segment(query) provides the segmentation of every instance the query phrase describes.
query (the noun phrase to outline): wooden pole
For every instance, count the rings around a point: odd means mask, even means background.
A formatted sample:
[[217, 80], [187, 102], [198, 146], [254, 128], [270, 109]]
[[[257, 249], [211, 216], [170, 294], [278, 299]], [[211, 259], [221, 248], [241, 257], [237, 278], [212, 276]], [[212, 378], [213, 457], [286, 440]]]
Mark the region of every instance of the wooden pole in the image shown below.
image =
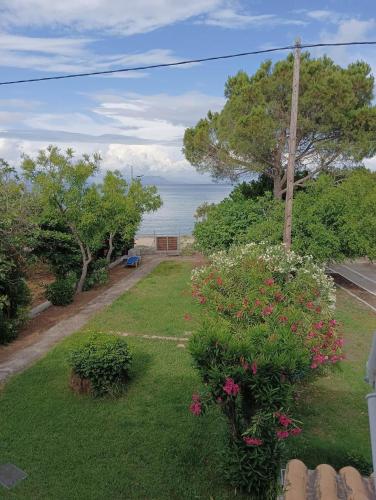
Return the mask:
[[300, 48], [301, 44], [300, 39], [296, 40], [294, 55], [293, 80], [292, 89], [291, 114], [290, 121], [289, 146], [289, 151], [287, 171], [286, 182], [285, 218], [283, 240], [285, 247], [289, 250], [291, 246], [292, 218], [293, 195], [294, 185], [295, 160], [296, 152], [296, 137], [298, 108], [299, 86], [300, 60]]

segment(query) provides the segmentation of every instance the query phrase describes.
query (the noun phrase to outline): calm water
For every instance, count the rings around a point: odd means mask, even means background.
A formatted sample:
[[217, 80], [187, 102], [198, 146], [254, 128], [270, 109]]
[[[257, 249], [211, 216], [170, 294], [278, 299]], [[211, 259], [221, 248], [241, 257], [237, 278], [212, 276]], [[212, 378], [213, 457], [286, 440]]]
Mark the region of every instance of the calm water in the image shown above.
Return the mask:
[[233, 187], [226, 185], [200, 184], [186, 185], [174, 185], [158, 186], [158, 190], [163, 200], [163, 206], [157, 212], [145, 215], [143, 222], [138, 233], [139, 236], [153, 234], [154, 230], [158, 234], [191, 234], [194, 226], [194, 214], [198, 206], [204, 202], [213, 203], [217, 203], [224, 199], [231, 191]]

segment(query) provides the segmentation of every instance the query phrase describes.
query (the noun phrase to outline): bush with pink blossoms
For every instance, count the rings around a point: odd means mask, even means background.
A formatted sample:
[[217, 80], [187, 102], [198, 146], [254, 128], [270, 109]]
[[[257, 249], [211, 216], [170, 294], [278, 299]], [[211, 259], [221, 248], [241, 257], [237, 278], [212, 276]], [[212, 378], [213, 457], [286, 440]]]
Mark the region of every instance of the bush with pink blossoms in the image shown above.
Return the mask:
[[191, 338], [190, 349], [205, 386], [205, 396], [195, 395], [191, 407], [192, 414], [201, 415], [210, 403], [216, 404], [227, 418], [229, 433], [226, 474], [232, 484], [245, 490], [255, 499], [275, 499], [278, 488], [278, 478], [286, 441], [302, 433], [301, 424], [294, 419], [294, 394], [299, 385], [306, 384], [343, 358], [343, 341], [337, 321], [333, 317], [335, 296], [332, 280], [309, 258], [303, 258], [280, 247], [268, 247], [264, 245], [248, 245], [214, 255], [207, 266], [194, 271], [192, 278], [193, 295], [203, 307], [203, 324]]

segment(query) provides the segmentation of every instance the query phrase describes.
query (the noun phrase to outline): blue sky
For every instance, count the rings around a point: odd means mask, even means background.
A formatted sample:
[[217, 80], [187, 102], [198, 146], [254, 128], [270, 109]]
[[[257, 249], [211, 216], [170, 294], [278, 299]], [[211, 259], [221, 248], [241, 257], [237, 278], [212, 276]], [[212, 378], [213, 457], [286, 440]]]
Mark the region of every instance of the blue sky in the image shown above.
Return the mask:
[[[0, 0], [0, 49], [1, 81], [9, 80], [168, 62], [291, 44], [299, 35], [303, 42], [333, 42], [376, 39], [376, 9], [374, 0], [281, 1], [237, 0], [66, 0], [59, 2], [48, 0]], [[253, 73], [265, 56], [252, 56], [239, 59], [213, 62], [186, 67], [152, 70], [114, 76], [85, 78], [0, 87], [0, 156], [16, 165], [22, 152], [31, 154], [53, 142], [64, 148], [71, 145], [78, 153], [98, 151], [102, 153], [104, 169], [118, 168], [127, 171], [132, 163], [136, 174], [162, 175], [174, 181], [208, 182], [208, 177], [199, 175], [185, 160], [181, 152], [183, 129], [193, 124], [210, 109], [217, 110], [224, 106], [223, 89], [226, 78], [241, 69]], [[376, 73], [376, 55], [374, 46], [357, 48], [335, 48], [325, 51], [342, 66], [358, 58], [368, 61]], [[376, 168], [376, 160], [368, 160], [369, 167]], [[275, 60], [285, 55], [280, 53], [271, 57]], [[321, 55], [324, 51], [318, 50], [313, 54]]]

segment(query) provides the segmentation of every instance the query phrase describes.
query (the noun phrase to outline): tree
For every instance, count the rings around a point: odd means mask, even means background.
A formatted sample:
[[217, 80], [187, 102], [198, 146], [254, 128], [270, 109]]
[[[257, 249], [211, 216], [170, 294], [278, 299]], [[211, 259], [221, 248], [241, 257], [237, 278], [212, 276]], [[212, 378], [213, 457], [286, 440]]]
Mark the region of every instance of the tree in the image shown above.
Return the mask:
[[148, 186], [144, 187], [139, 180], [133, 181], [129, 186], [127, 182], [118, 171], [108, 171], [101, 186], [99, 188], [101, 196], [101, 212], [104, 219], [104, 223], [108, 240], [108, 250], [106, 255], [106, 259], [109, 264], [114, 248], [114, 238], [119, 235], [125, 240], [129, 240], [133, 238], [141, 222], [143, 213], [157, 210], [162, 204], [161, 198], [157, 193], [156, 186]]
[[[293, 250], [303, 255], [311, 255], [320, 262], [340, 261], [360, 257], [376, 258], [376, 173], [362, 167], [351, 171], [342, 170], [340, 176], [321, 173], [317, 178], [307, 183], [305, 189], [296, 193], [294, 203]], [[235, 188], [236, 196], [231, 196], [211, 209], [206, 220], [195, 224], [194, 233], [197, 245], [206, 254], [229, 247], [238, 243], [267, 241], [272, 244], [282, 242], [284, 219], [284, 211], [283, 200], [273, 199], [269, 191], [259, 198], [241, 197], [240, 192]]]
[[17, 334], [18, 330], [26, 318], [26, 309], [30, 301], [30, 294], [24, 278], [25, 266], [35, 237], [37, 233], [37, 228], [33, 222], [33, 218], [36, 208], [33, 198], [16, 174], [15, 170], [4, 161], [0, 159], [0, 205], [2, 209], [0, 213], [0, 343], [4, 343], [13, 339]]
[[100, 156], [96, 154], [91, 157], [85, 154], [75, 162], [73, 150], [69, 149], [64, 153], [55, 146], [50, 146], [45, 150], [41, 150], [35, 159], [24, 155], [22, 166], [26, 178], [32, 181], [33, 188], [40, 201], [43, 215], [54, 220], [58, 220], [69, 228], [80, 250], [82, 267], [81, 274], [76, 287], [77, 294], [82, 291], [89, 265], [93, 258], [93, 251], [101, 245], [103, 238], [103, 219], [99, 216], [100, 197], [96, 186], [89, 183], [89, 179], [99, 170]]
[[[226, 103], [222, 111], [215, 113], [210, 112], [193, 127], [186, 130], [184, 137], [184, 154], [189, 162], [202, 172], [210, 172], [214, 178], [235, 180], [242, 176], [264, 174], [272, 180], [274, 197], [280, 199], [286, 191], [286, 173], [289, 133], [293, 56], [289, 55], [286, 59], [278, 62], [273, 66], [271, 61], [264, 62], [252, 77], [241, 70], [236, 76], [228, 78], [225, 88]], [[376, 154], [376, 107], [372, 104], [374, 80], [369, 65], [363, 62], [356, 62], [343, 69], [327, 57], [312, 59], [308, 53], [303, 53], [301, 60], [296, 165], [297, 173], [307, 170], [307, 174], [295, 180], [295, 186], [301, 186], [322, 171], [327, 171], [338, 166], [353, 165], [365, 158]]]

